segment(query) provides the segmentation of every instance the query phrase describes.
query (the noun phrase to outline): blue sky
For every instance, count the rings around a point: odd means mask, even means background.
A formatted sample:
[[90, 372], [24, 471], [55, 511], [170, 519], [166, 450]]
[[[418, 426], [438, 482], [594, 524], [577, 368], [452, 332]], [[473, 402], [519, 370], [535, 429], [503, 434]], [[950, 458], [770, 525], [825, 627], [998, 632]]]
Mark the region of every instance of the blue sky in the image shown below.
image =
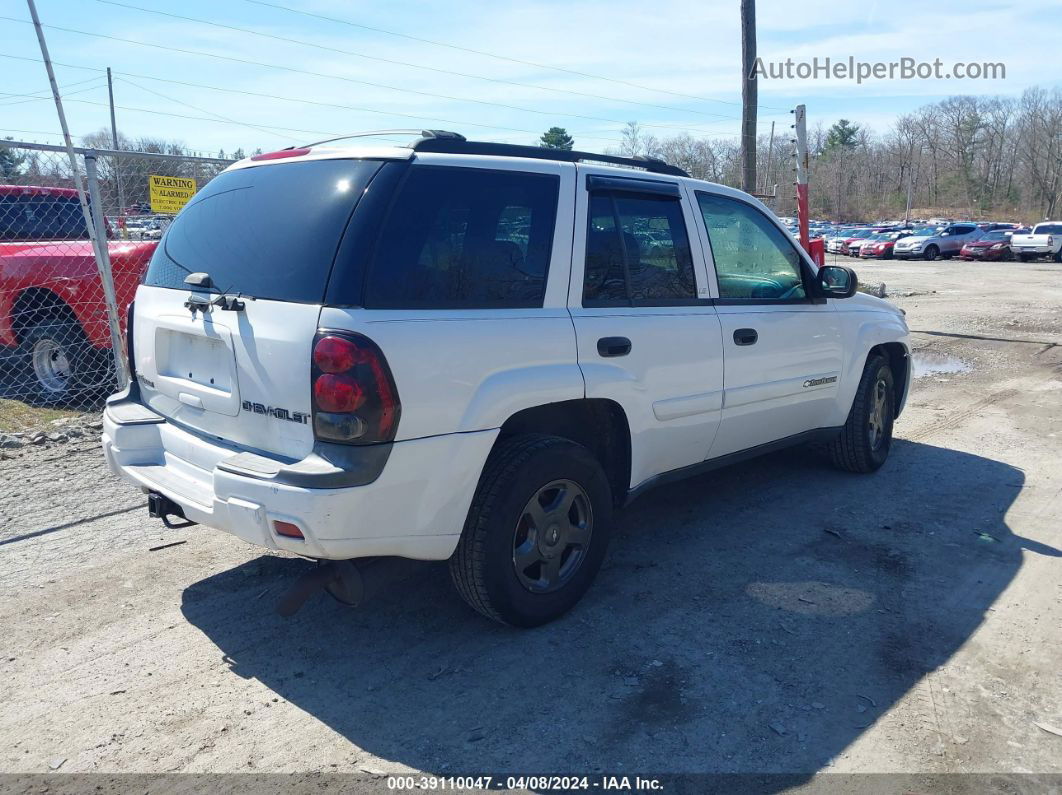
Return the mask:
[[[635, 119], [655, 135], [737, 136], [740, 111], [739, 0], [517, 0], [510, 2], [362, 2], [358, 0], [267, 0], [274, 4], [345, 20], [353, 25], [306, 16], [248, 0], [120, 0], [127, 5], [209, 21], [193, 22], [93, 0], [36, 0], [44, 24], [141, 42], [136, 44], [47, 28], [46, 36], [64, 90], [72, 133], [79, 136], [108, 125], [103, 67], [114, 69], [119, 126], [124, 133], [177, 139], [199, 151], [270, 149], [358, 130], [415, 127], [452, 128], [474, 138], [530, 143], [549, 126], [565, 126], [585, 150], [616, 146], [623, 123]], [[825, 58], [891, 61], [906, 56], [922, 60], [1004, 62], [1007, 79], [983, 80], [760, 81], [760, 131], [789, 123], [788, 109], [800, 101], [807, 105], [809, 123], [830, 123], [843, 116], [881, 131], [899, 114], [952, 94], [1018, 95], [1030, 85], [1062, 85], [1058, 48], [1062, 29], [1062, 4], [1056, 0], [916, 2], [905, 0], [859, 2], [759, 0], [757, 11], [759, 54], [766, 60]], [[41, 62], [4, 57], [0, 101], [0, 136], [57, 142], [58, 125]], [[31, 25], [0, 18], [0, 55], [40, 59]], [[0, 16], [29, 21], [25, 0], [0, 0]], [[222, 57], [182, 54], [162, 47], [210, 53]], [[467, 52], [467, 48], [502, 55], [511, 60]], [[269, 37], [295, 38], [314, 47]]]

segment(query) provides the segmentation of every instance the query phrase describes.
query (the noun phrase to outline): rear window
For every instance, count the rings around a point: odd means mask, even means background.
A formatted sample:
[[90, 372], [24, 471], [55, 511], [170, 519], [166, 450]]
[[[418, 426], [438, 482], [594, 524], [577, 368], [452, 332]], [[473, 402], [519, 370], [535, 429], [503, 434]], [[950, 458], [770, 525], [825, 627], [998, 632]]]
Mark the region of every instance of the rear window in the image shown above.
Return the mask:
[[218, 290], [259, 298], [311, 303], [322, 302], [336, 251], [353, 208], [381, 164], [377, 160], [324, 160], [253, 167], [223, 173], [206, 185], [174, 220], [151, 260], [144, 284], [185, 290], [184, 278], [191, 273], [206, 272]]
[[1062, 234], [1062, 224], [1040, 224], [1035, 227], [1034, 234]]
[[28, 241], [75, 240], [88, 238], [87, 229], [78, 198], [30, 195], [32, 196], [0, 196], [0, 240], [11, 241]]
[[366, 308], [481, 308], [542, 306], [557, 212], [559, 177], [537, 173], [434, 166], [412, 166], [398, 190], [372, 252], [365, 292]]

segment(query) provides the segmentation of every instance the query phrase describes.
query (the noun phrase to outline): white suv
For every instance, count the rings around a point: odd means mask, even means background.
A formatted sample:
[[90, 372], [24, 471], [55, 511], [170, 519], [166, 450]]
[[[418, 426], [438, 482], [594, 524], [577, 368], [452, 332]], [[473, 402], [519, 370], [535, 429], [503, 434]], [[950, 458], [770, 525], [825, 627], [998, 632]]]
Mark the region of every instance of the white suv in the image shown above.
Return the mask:
[[128, 332], [134, 381], [105, 409], [103, 446], [110, 468], [147, 491], [153, 515], [216, 527], [252, 543], [329, 562], [314, 579], [340, 596], [357, 590], [355, 559], [386, 556], [449, 561], [456, 588], [476, 610], [505, 623], [532, 627], [568, 610], [588, 588], [605, 555], [614, 511], [654, 485], [797, 443], [824, 442], [841, 468], [868, 473], [883, 465], [910, 380], [908, 330], [900, 309], [856, 291], [855, 274], [843, 266], [817, 268], [768, 209], [741, 191], [693, 179], [662, 161], [466, 141], [460, 134], [427, 131], [409, 146], [313, 146], [260, 155], [233, 165], [199, 192], [167, 230], [131, 307]]

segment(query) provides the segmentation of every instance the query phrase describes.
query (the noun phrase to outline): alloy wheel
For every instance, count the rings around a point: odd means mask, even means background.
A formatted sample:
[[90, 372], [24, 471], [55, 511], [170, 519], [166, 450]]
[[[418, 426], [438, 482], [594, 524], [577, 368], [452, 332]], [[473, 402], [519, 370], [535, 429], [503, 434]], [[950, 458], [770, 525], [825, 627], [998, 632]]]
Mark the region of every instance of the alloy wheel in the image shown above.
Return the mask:
[[554, 592], [571, 580], [586, 558], [593, 529], [593, 518], [588, 495], [582, 487], [570, 480], [555, 480], [541, 487], [527, 503], [517, 523], [514, 534], [512, 560], [518, 579], [525, 588], [536, 593]]

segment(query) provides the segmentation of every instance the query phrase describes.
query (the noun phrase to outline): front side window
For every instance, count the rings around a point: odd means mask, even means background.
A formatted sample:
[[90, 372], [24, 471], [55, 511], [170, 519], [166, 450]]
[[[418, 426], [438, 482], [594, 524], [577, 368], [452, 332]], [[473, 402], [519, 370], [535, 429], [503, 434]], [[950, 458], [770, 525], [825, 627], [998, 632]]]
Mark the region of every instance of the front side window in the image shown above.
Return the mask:
[[610, 192], [595, 191], [590, 195], [583, 296], [584, 306], [627, 305], [663, 305], [697, 298], [691, 251], [680, 201], [676, 198], [618, 191]]
[[485, 308], [542, 306], [552, 246], [559, 191], [559, 177], [545, 174], [433, 166], [412, 166], [399, 190], [381, 230], [370, 265], [365, 304], [371, 308]]
[[723, 196], [697, 192], [698, 203], [707, 231], [718, 279], [720, 298], [754, 302], [805, 299], [806, 294], [801, 274], [801, 255], [784, 235], [762, 212], [744, 202]]

